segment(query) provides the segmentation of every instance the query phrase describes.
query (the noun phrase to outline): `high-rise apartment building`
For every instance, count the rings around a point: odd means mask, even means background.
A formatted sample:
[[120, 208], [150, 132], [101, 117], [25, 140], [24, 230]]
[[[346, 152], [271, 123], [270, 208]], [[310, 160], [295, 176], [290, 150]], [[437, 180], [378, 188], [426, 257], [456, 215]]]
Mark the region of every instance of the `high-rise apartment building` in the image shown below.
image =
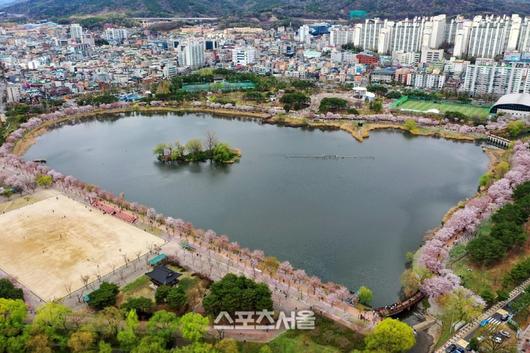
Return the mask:
[[83, 37], [83, 28], [78, 24], [71, 24], [69, 28], [70, 36], [70, 38], [80, 41], [82, 41]]
[[480, 63], [467, 66], [461, 90], [472, 95], [483, 95], [490, 94], [498, 96], [511, 93], [530, 93], [530, 65], [525, 63], [500, 64], [493, 62], [488, 63]]
[[336, 47], [340, 47], [346, 44], [353, 43], [354, 29], [350, 27], [344, 26], [333, 26], [330, 30], [330, 46]]
[[197, 68], [203, 66], [205, 63], [205, 44], [204, 40], [196, 39], [187, 39], [180, 42], [177, 48], [179, 65], [192, 68]]

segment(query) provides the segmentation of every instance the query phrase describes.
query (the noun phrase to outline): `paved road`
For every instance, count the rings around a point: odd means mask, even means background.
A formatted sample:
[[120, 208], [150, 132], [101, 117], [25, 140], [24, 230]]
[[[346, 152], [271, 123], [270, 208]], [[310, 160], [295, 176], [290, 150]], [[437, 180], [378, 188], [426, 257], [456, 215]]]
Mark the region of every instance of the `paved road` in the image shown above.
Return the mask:
[[454, 336], [450, 338], [447, 342], [436, 351], [436, 353], [445, 353], [445, 349], [451, 344], [455, 343], [459, 340], [467, 337], [471, 334], [478, 328], [479, 328], [480, 322], [488, 318], [494, 314], [500, 309], [503, 308], [521, 294], [530, 284], [530, 278], [510, 292], [509, 298], [505, 301], [500, 302], [490, 308], [486, 311], [480, 316], [471, 322], [467, 324], [457, 331]]

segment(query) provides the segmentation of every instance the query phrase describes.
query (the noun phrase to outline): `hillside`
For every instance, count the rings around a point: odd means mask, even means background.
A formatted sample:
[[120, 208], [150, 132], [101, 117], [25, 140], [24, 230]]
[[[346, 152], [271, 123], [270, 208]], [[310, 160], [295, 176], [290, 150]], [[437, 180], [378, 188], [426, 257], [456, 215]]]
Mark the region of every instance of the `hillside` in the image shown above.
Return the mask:
[[461, 14], [468, 15], [486, 13], [493, 13], [502, 14], [509, 13], [530, 14], [530, 0], [404, 0], [400, 1], [390, 0], [337, 0], [332, 2], [321, 0], [271, 0], [267, 1], [249, 0], [30, 0], [9, 6], [5, 9], [11, 13], [22, 13], [34, 18], [59, 17], [78, 15], [97, 14], [113, 12], [119, 12], [137, 16], [204, 16], [227, 17], [249, 18], [273, 15], [279, 19], [292, 17], [301, 18], [348, 18], [349, 10], [368, 10], [368, 16], [380, 16], [394, 18], [410, 16], [421, 14], [428, 15], [446, 13], [450, 15]]

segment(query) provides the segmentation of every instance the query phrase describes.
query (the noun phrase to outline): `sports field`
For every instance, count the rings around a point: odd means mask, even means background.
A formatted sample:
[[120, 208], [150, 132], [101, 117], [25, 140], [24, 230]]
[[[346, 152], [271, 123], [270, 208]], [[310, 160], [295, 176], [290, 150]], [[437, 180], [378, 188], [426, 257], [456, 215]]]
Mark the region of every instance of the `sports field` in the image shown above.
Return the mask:
[[473, 117], [477, 116], [481, 118], [486, 118], [489, 113], [489, 109], [485, 107], [474, 106], [469, 104], [447, 103], [441, 103], [430, 101], [409, 99], [400, 105], [396, 107], [397, 109], [422, 112], [426, 112], [434, 109], [441, 113], [444, 113], [448, 111], [453, 111], [463, 113], [469, 117]]
[[98, 274], [102, 276], [124, 265], [125, 255], [130, 261], [146, 253], [154, 246], [163, 245], [163, 240], [130, 224], [66, 197], [59, 193], [47, 191], [46, 197], [0, 214], [0, 269], [7, 273], [42, 299], [48, 301], [61, 298], [84, 286], [81, 276], [90, 276], [89, 282], [96, 280]]

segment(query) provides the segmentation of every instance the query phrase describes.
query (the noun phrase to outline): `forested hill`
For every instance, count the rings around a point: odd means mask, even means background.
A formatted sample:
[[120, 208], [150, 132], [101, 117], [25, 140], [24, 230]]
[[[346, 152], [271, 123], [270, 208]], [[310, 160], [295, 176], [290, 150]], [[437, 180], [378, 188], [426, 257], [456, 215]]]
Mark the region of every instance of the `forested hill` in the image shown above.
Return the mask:
[[379, 16], [393, 18], [409, 17], [417, 15], [430, 15], [444, 13], [451, 15], [460, 14], [469, 15], [489, 13], [504, 14], [518, 13], [523, 15], [530, 14], [530, 0], [372, 0], [269, 0], [265, 1], [251, 0], [29, 0], [19, 2], [6, 8], [9, 13], [26, 14], [33, 18], [66, 17], [64, 16], [110, 13], [125, 13], [129, 15], [140, 16], [212, 16], [217, 17], [264, 18], [271, 15], [277, 18], [296, 18], [347, 19], [351, 10], [364, 10], [368, 12], [368, 16]]

